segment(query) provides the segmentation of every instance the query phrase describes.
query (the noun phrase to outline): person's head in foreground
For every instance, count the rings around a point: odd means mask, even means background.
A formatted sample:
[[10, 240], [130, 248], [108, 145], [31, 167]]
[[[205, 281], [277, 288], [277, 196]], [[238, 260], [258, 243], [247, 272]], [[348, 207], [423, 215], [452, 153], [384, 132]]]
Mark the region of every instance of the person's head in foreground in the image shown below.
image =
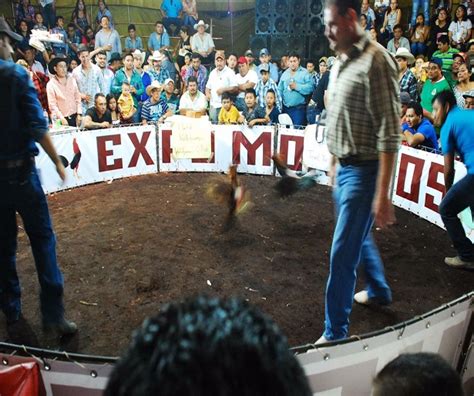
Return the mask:
[[295, 357], [288, 348], [287, 339], [272, 320], [245, 302], [234, 298], [226, 299], [198, 297], [179, 303], [172, 303], [164, 307], [159, 314], [145, 320], [140, 328], [134, 332], [131, 344], [112, 372], [104, 395], [126, 396], [158, 395], [163, 396], [192, 395], [196, 396], [205, 395], [235, 396], [256, 395], [290, 395], [295, 396], [312, 394], [303, 370]]
[[431, 353], [416, 353], [412, 354], [402, 354], [385, 366], [377, 375], [373, 383], [372, 396], [462, 396], [464, 395], [459, 374], [439, 355]]

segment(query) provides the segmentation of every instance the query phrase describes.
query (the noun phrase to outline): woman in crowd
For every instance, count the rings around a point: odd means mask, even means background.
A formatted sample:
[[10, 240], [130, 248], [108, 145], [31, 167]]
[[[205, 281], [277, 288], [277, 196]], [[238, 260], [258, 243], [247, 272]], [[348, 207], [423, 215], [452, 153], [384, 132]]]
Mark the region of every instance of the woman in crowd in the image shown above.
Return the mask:
[[95, 34], [92, 28], [93, 27], [88, 26], [85, 30], [85, 35], [83, 36], [82, 43], [88, 47], [90, 51], [93, 51], [95, 48]]
[[29, 0], [21, 0], [15, 7], [15, 20], [18, 27], [22, 21], [26, 21], [29, 29], [33, 26], [35, 18], [35, 11], [34, 6], [30, 5]]
[[398, 24], [400, 24], [402, 14], [401, 10], [398, 6], [397, 0], [391, 0], [390, 4], [390, 8], [386, 11], [383, 24], [381, 30], [380, 28], [380, 32], [383, 38], [387, 41], [393, 38], [393, 27]]
[[364, 31], [366, 31], [370, 30], [370, 26], [368, 24], [367, 16], [365, 14], [361, 14], [359, 19], [360, 23], [361, 26]]
[[195, 25], [197, 23], [198, 19], [198, 15], [197, 11], [196, 0], [184, 0], [182, 1], [183, 13], [183, 25], [189, 26], [191, 27]]
[[451, 46], [460, 50], [464, 52], [466, 43], [470, 40], [471, 36], [472, 29], [472, 25], [471, 21], [467, 18], [467, 8], [463, 5], [458, 5], [455, 14], [455, 18], [449, 26], [449, 35]]
[[439, 8], [437, 17], [435, 21], [432, 25], [430, 29], [430, 34], [429, 45], [427, 53], [427, 58], [431, 59], [432, 55], [437, 49], [437, 41], [441, 34], [448, 34], [449, 23], [448, 20], [448, 12], [446, 8]]
[[423, 55], [417, 55], [416, 58], [414, 66], [410, 69], [411, 71], [414, 75], [418, 83], [419, 91], [420, 92], [421, 92], [421, 88], [424, 82], [426, 81], [427, 77], [427, 72], [424, 66], [425, 62], [425, 59]]
[[19, 23], [19, 25], [17, 31], [22, 37], [22, 41], [17, 43], [16, 46], [18, 52], [20, 56], [24, 58], [25, 54], [24, 53], [29, 46], [30, 32], [27, 21], [23, 19]]
[[101, 25], [102, 17], [107, 16], [109, 20], [109, 24], [112, 29], [113, 27], [113, 21], [112, 14], [106, 4], [105, 0], [99, 0], [98, 3], [98, 12], [96, 18], [96, 31], [98, 31], [101, 27]]
[[213, 64], [214, 60], [212, 56], [215, 48], [214, 42], [210, 34], [205, 32], [209, 27], [209, 25], [204, 23], [201, 19], [197, 24], [194, 25], [194, 29], [197, 30], [197, 33], [193, 35], [190, 41], [193, 52], [196, 52], [200, 54], [202, 58], [202, 63], [205, 65], [209, 65]]
[[420, 55], [424, 55], [427, 50], [427, 43], [429, 35], [430, 30], [429, 26], [425, 25], [425, 19], [423, 13], [419, 13], [416, 18], [416, 24], [413, 28], [413, 32], [410, 39], [411, 43], [411, 53], [415, 56]]
[[89, 17], [86, 10], [86, 6], [83, 0], [77, 0], [76, 5], [72, 13], [71, 19], [75, 26], [82, 36], [84, 36], [86, 32], [87, 27], [91, 25]]
[[75, 58], [71, 58], [70, 63], [69, 61], [68, 72], [71, 73], [72, 73], [73, 70], [79, 65], [77, 59]]
[[464, 63], [459, 66], [459, 70], [457, 75], [458, 79], [458, 84], [454, 87], [453, 91], [456, 98], [457, 104], [459, 108], [464, 108], [465, 104], [465, 100], [463, 96], [466, 92], [474, 90], [474, 81], [471, 81], [472, 74], [469, 69], [467, 65]]
[[185, 54], [184, 59], [184, 64], [181, 68], [179, 73], [181, 85], [181, 93], [184, 93], [186, 90], [185, 76], [188, 70], [191, 66], [191, 55], [193, 55], [189, 52]]
[[120, 122], [120, 115], [117, 108], [117, 101], [114, 95], [110, 94], [106, 96], [107, 108], [110, 111], [113, 125], [118, 125]]
[[178, 53], [177, 59], [177, 63], [179, 67], [180, 71], [185, 63], [184, 60], [185, 53], [186, 54], [192, 51], [190, 41], [191, 38], [190, 33], [190, 27], [188, 26], [182, 26], [179, 31], [180, 39], [179, 41], [176, 49]]

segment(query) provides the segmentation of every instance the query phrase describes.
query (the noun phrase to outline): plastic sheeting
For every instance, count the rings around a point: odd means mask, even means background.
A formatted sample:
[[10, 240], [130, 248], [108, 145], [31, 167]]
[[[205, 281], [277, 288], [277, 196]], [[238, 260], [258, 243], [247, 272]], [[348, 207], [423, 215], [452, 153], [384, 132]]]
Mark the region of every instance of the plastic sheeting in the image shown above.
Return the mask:
[[17, 396], [29, 396], [44, 395], [45, 393], [40, 374], [40, 371], [37, 362], [28, 362], [19, 364], [0, 370], [0, 395]]

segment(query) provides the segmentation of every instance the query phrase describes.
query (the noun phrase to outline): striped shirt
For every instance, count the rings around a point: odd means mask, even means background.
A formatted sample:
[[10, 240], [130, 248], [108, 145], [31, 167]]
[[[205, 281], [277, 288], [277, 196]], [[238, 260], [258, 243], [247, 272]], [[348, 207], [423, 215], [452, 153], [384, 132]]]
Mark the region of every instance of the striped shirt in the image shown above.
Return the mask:
[[263, 83], [263, 80], [259, 80], [255, 87], [256, 92], [259, 106], [265, 108], [266, 104], [266, 95], [268, 90], [272, 89], [275, 93], [276, 106], [281, 113], [282, 109], [282, 100], [280, 92], [276, 83], [270, 78], [267, 83]]
[[444, 52], [438, 50], [433, 53], [432, 58], [438, 58], [442, 60], [442, 68], [443, 72], [451, 72], [453, 61], [454, 63], [453, 55], [459, 53], [459, 50], [455, 48], [449, 47], [448, 46], [448, 50]]
[[379, 152], [397, 152], [400, 142], [400, 131], [399, 122], [401, 107], [399, 98], [398, 75], [398, 66], [393, 56], [380, 45], [371, 41], [365, 34], [353, 47], [348, 56], [339, 56], [331, 71], [328, 90], [327, 123], [327, 138], [329, 151], [338, 158], [346, 158], [350, 156], [356, 156], [361, 160], [377, 160]]

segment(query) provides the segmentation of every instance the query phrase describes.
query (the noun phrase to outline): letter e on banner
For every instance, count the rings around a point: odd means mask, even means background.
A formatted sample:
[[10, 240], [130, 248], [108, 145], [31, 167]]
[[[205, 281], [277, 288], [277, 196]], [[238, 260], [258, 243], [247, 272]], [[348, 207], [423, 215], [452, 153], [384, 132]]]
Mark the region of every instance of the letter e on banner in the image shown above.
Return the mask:
[[[294, 136], [282, 134], [280, 136], [280, 152], [286, 160], [289, 168], [293, 170], [297, 171], [302, 169], [302, 158], [304, 146], [304, 136]], [[294, 157], [290, 162], [290, 158], [288, 158], [289, 152], [289, 143], [294, 141], [295, 147], [294, 153]]]
[[145, 131], [147, 132], [143, 132], [142, 139], [139, 141], [136, 133], [128, 133], [129, 138], [134, 146], [134, 152], [131, 158], [130, 162], [128, 166], [130, 168], [136, 166], [140, 155], [143, 156], [144, 162], [145, 160], [146, 165], [152, 165], [154, 164], [153, 160], [150, 156], [146, 148], [146, 144], [149, 138], [151, 133], [150, 131]]
[[[396, 194], [401, 197], [411, 201], [418, 204], [419, 197], [420, 183], [424, 165], [424, 159], [414, 157], [408, 154], [402, 153], [400, 160], [398, 179], [396, 191]], [[406, 192], [404, 189], [409, 164], [413, 164], [414, 166], [413, 174], [411, 180], [410, 187], [410, 191]]]
[[121, 145], [121, 137], [118, 133], [117, 135], [97, 136], [97, 146], [98, 158], [99, 172], [109, 171], [123, 168], [123, 161], [119, 158], [115, 159], [111, 165], [107, 165], [107, 157], [112, 156], [114, 152], [111, 150], [107, 150], [106, 146], [108, 141], [112, 142], [112, 145]]
[[267, 166], [271, 166], [270, 156], [271, 158], [271, 148], [272, 144], [271, 137], [272, 136], [270, 132], [264, 132], [256, 139], [254, 143], [250, 143], [246, 136], [240, 131], [234, 131], [233, 134], [232, 160], [234, 164], [240, 164], [241, 146], [244, 146], [247, 152], [247, 165], [256, 165], [256, 152], [259, 147], [263, 145], [263, 161], [262, 165]]
[[[429, 172], [427, 183], [427, 187], [429, 187], [441, 193], [441, 197], [443, 197], [445, 193], [445, 185], [438, 182], [438, 177], [439, 173], [444, 174], [444, 166], [438, 163], [432, 162], [430, 167]], [[437, 213], [438, 213], [438, 205], [434, 203], [434, 196], [430, 194], [426, 193], [425, 207], [430, 209]]]

